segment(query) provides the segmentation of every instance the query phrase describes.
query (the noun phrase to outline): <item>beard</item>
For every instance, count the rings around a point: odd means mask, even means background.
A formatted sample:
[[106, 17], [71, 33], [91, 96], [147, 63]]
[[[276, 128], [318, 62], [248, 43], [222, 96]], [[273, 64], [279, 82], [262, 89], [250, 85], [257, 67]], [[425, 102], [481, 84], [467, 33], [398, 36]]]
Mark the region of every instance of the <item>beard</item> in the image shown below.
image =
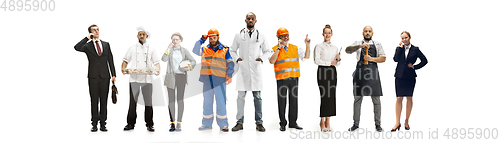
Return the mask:
[[369, 41], [373, 38], [372, 37], [366, 38], [368, 37], [364, 37], [364, 40]]
[[247, 28], [250, 29], [254, 28], [254, 25], [247, 24]]
[[141, 39], [143, 40], [139, 39], [139, 43], [143, 44], [146, 43], [146, 39]]
[[218, 45], [218, 41], [214, 42], [212, 43], [211, 41], [210, 43], [211, 48], [212, 47], [216, 47]]

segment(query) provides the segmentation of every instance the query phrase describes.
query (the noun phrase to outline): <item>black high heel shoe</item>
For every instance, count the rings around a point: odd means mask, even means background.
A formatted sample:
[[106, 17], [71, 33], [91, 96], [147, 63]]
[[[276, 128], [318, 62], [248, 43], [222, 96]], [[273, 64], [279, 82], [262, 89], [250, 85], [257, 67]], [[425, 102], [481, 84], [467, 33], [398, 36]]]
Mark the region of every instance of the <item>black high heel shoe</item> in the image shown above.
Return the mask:
[[405, 130], [410, 130], [410, 127], [409, 126], [405, 126]]
[[400, 130], [401, 125], [400, 123], [396, 129], [391, 129], [391, 132], [395, 132], [396, 130]]

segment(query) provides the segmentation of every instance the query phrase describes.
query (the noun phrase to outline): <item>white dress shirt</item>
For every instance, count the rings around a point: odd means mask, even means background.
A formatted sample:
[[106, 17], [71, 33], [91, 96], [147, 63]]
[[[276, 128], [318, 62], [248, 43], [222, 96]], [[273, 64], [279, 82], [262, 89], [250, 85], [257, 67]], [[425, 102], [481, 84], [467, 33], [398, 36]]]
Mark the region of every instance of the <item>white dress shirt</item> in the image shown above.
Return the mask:
[[182, 57], [183, 58], [180, 49], [181, 51], [180, 46], [178, 47], [173, 48], [172, 53], [173, 67], [171, 68], [174, 68], [174, 73], [179, 74], [184, 74], [184, 72], [179, 69], [179, 65], [182, 61]]
[[[336, 46], [330, 43], [331, 44], [325, 43], [327, 42], [323, 42], [321, 43], [316, 45], [314, 51], [314, 60], [315, 64], [322, 66], [331, 66], [331, 62], [335, 60], [336, 59], [336, 55], [340, 52]], [[340, 65], [340, 61], [336, 61], [338, 62], [333, 66], [337, 66], [336, 67]]]
[[[92, 41], [94, 45], [95, 44], [97, 40], [99, 45], [101, 51], [100, 51], [102, 54], [103, 50], [102, 52], [103, 49], [101, 40], [99, 39], [95, 40], [93, 39], [88, 41]], [[97, 53], [99, 56], [99, 51], [97, 47], [98, 46], [94, 46]]]
[[411, 44], [407, 45], [404, 45], [405, 51], [405, 57], [406, 59], [409, 52], [410, 47], [411, 49]]
[[[153, 69], [155, 65], [159, 63], [160, 59], [156, 51], [154, 48], [150, 48], [149, 44], [147, 43], [142, 44], [138, 43], [129, 48], [123, 60], [124, 61], [128, 63], [127, 68], [130, 69]], [[130, 77], [129, 82], [146, 83], [152, 83], [152, 75], [146, 74], [130, 74]]]

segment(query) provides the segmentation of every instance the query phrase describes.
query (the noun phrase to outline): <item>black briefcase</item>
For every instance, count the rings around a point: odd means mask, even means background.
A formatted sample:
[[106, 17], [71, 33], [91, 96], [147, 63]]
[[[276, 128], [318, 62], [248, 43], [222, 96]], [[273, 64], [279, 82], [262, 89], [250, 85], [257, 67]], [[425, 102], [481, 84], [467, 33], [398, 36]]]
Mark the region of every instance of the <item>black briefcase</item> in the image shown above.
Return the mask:
[[116, 96], [118, 93], [118, 91], [113, 81], [112, 90], [112, 103], [115, 104], [117, 103], [117, 96]]

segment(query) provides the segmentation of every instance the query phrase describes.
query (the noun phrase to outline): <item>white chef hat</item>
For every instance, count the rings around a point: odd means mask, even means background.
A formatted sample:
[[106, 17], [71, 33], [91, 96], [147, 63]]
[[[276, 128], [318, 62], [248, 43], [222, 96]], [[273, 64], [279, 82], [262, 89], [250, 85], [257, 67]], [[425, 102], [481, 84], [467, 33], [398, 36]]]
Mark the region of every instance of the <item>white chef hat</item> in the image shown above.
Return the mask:
[[148, 35], [148, 39], [149, 38], [151, 37], [150, 32], [145, 29], [144, 27], [140, 26], [141, 27], [137, 27], [138, 32], [143, 31]]

